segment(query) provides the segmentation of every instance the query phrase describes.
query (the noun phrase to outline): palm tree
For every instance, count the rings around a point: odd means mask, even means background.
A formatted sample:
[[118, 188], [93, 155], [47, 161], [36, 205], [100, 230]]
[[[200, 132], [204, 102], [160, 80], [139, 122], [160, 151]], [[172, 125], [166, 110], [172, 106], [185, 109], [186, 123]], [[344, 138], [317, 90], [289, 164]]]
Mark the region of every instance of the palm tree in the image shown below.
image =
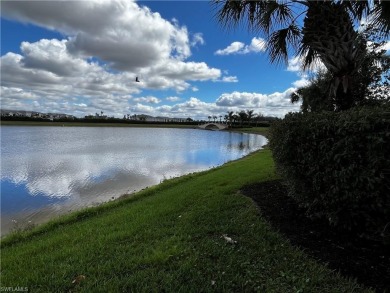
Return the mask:
[[254, 115], [254, 110], [247, 110], [246, 115], [247, 113], [248, 125], [249, 127], [250, 125], [250, 123], [253, 118], [254, 118], [255, 114]]
[[294, 92], [290, 96], [291, 102], [294, 103], [301, 101], [301, 111], [304, 112], [330, 111], [332, 111], [334, 102], [328, 98], [327, 90], [327, 86], [332, 78], [328, 72], [323, 71], [319, 71], [315, 77], [311, 78], [310, 83], [306, 86], [299, 88]]
[[234, 112], [233, 111], [229, 111], [227, 115], [228, 117], [229, 125], [231, 128], [232, 125]]
[[[384, 54], [385, 50], [380, 50], [380, 44], [371, 43], [370, 46], [371, 48], [366, 56], [362, 59], [362, 69], [354, 76], [355, 84], [350, 91], [352, 98], [351, 103], [354, 107], [369, 104], [376, 104], [384, 97], [388, 95], [383, 92], [377, 97], [370, 90], [373, 88], [377, 89], [388, 86], [390, 79], [390, 57]], [[300, 88], [290, 96], [292, 103], [302, 101], [301, 108], [302, 112], [333, 111], [335, 106], [346, 101], [333, 100], [338, 97], [329, 98], [328, 91], [328, 86], [333, 77], [329, 71], [319, 70], [310, 80], [309, 84]]]
[[235, 114], [233, 114], [232, 117], [233, 123], [236, 124], [234, 123], [240, 119], [239, 115]]
[[213, 118], [215, 124], [216, 120], [218, 117], [214, 115]]
[[229, 116], [228, 115], [224, 115], [224, 122], [226, 125], [229, 120]]
[[209, 121], [210, 123], [210, 121], [212, 117], [213, 116], [208, 116]]
[[220, 115], [219, 117], [220, 119], [220, 123], [222, 123], [222, 117], [224, 116]]
[[310, 68], [318, 60], [323, 63], [332, 76], [332, 82], [329, 88], [329, 94], [337, 97], [336, 101], [341, 101], [337, 106], [342, 110], [349, 107], [351, 103], [342, 99], [349, 99], [348, 91], [353, 87], [354, 76], [361, 66], [363, 58], [367, 50], [366, 44], [355, 29], [354, 24], [364, 19], [372, 20], [367, 27], [371, 31], [378, 30], [376, 36], [382, 38], [388, 36], [390, 31], [390, 1], [344, 0], [317, 1], [311, 0], [288, 0], [284, 1], [272, 0], [256, 0], [250, 1], [228, 0], [212, 0], [218, 11], [217, 16], [219, 22], [227, 28], [239, 25], [244, 22], [248, 23], [249, 28], [264, 35], [267, 43], [266, 47], [271, 63], [288, 62], [289, 51], [293, 52], [303, 60], [304, 69]]
[[243, 111], [238, 112], [238, 114], [240, 122], [240, 126], [242, 127], [243, 125], [243, 121], [247, 120], [248, 117], [246, 112], [242, 110]]
[[257, 128], [259, 120], [263, 118], [264, 117], [262, 113], [259, 112], [258, 114], [255, 114], [256, 126]]

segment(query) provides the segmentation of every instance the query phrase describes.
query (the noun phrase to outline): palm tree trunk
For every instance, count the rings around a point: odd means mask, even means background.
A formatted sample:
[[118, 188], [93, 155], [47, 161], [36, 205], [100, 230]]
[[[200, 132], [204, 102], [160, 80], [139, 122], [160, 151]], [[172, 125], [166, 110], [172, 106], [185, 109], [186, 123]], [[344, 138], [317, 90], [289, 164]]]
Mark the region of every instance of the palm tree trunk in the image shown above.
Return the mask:
[[353, 77], [356, 73], [365, 54], [366, 47], [353, 27], [353, 22], [346, 9], [343, 8], [343, 3], [335, 3], [332, 1], [308, 1], [308, 10], [304, 22], [302, 44], [301, 50], [309, 52], [320, 59], [326, 67], [333, 75], [333, 81], [330, 87], [330, 91], [331, 95], [335, 96], [336, 103], [341, 103], [336, 107], [341, 108], [348, 107], [350, 102], [341, 100], [348, 99], [353, 81]]

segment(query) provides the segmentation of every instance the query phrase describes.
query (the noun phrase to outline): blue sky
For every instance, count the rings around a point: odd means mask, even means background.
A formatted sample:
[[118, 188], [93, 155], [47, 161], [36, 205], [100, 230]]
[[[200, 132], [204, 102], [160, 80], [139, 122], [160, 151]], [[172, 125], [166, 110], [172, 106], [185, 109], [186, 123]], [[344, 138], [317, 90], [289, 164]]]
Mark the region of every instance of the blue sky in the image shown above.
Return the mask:
[[[297, 87], [307, 82], [306, 75], [299, 71], [299, 61], [291, 56], [288, 65], [271, 65], [265, 52], [265, 43], [261, 36], [247, 31], [245, 27], [229, 30], [224, 29], [214, 17], [215, 11], [208, 1], [165, 1], [98, 0], [94, 1], [1, 1], [1, 109], [14, 109], [73, 114], [80, 117], [102, 111], [109, 116], [121, 117], [125, 114], [146, 114], [154, 116], [189, 117], [196, 119], [206, 119], [210, 115], [225, 115], [227, 111], [253, 110], [257, 113], [281, 117], [288, 112], [299, 110], [299, 105], [289, 103], [289, 96]], [[134, 82], [137, 75], [141, 83]]]

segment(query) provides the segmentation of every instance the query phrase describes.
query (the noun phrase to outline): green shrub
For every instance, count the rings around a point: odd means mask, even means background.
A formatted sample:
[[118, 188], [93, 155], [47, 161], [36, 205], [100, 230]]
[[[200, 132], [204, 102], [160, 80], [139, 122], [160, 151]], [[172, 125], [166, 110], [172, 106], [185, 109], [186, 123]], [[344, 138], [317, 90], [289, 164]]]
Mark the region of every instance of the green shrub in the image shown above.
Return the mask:
[[284, 119], [274, 123], [270, 130], [270, 144], [278, 170], [287, 183], [290, 194], [302, 206], [306, 208], [309, 216], [314, 217], [325, 217], [330, 223], [346, 229], [355, 231], [362, 235], [373, 237], [378, 236], [388, 238], [390, 233], [390, 156], [390, 106], [379, 108], [360, 108], [343, 112], [301, 113], [289, 113]]

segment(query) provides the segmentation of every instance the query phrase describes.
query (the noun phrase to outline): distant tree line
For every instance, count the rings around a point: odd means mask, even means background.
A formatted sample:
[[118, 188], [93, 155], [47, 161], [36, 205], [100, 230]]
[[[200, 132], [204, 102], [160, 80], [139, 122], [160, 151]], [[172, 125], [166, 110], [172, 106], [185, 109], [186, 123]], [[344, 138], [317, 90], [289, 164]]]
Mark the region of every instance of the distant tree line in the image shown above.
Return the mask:
[[242, 110], [236, 112], [232, 111], [228, 111], [226, 115], [222, 116], [210, 115], [208, 117], [208, 122], [221, 123], [228, 124], [230, 128], [247, 127], [268, 127], [274, 121], [278, 120], [278, 118], [270, 116], [265, 116], [260, 113], [254, 113], [254, 110]]
[[22, 116], [2, 116], [1, 119], [3, 121], [26, 121], [49, 122], [59, 122], [82, 123], [112, 123], [135, 124], [176, 124], [193, 125], [197, 125], [201, 122], [206, 122], [204, 121], [196, 121], [191, 118], [184, 119], [180, 121], [176, 121], [167, 119], [166, 121], [147, 121], [144, 119], [135, 120], [131, 120], [119, 118], [110, 117], [92, 116], [87, 116], [83, 118], [59, 118], [57, 119], [41, 118]]
[[2, 116], [1, 121], [25, 121], [48, 122], [57, 122], [80, 123], [112, 123], [135, 124], [156, 124], [191, 125], [196, 125], [207, 122], [222, 123], [228, 124], [230, 128], [249, 127], [268, 127], [274, 121], [279, 119], [275, 117], [264, 116], [260, 113], [256, 114], [253, 110], [249, 110], [245, 111], [243, 110], [238, 112], [230, 111], [224, 116], [221, 115], [217, 116], [216, 115], [208, 116], [208, 120], [195, 120], [189, 117], [185, 119], [171, 119], [167, 118], [166, 120], [154, 121], [147, 120], [144, 115], [126, 115], [122, 118], [117, 118], [100, 115], [90, 115], [83, 118], [71, 117], [65, 117], [52, 119], [48, 118], [40, 117], [16, 116]]

